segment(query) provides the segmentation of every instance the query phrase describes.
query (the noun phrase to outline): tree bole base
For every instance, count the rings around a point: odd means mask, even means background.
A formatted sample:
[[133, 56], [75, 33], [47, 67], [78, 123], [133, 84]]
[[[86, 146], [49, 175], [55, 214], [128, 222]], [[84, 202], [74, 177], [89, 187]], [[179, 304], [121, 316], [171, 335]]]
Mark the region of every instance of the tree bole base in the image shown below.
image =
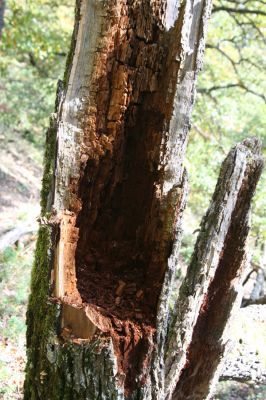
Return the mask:
[[[89, 266], [84, 263], [77, 267], [77, 273], [76, 266], [79, 242], [78, 237], [79, 230], [76, 226], [76, 217], [74, 212], [65, 211], [60, 217], [59, 228], [60, 236], [55, 254], [54, 271], [52, 275], [54, 279], [54, 301], [58, 300], [63, 304], [62, 313], [62, 325], [61, 338], [68, 341], [81, 339], [89, 341], [99, 334], [112, 338], [119, 376], [119, 381], [127, 394], [135, 390], [139, 386], [144, 385], [146, 377], [146, 366], [150, 364], [150, 359], [154, 345], [156, 312], [154, 298], [157, 300], [161, 284], [157, 284], [157, 289], [152, 292], [146, 284], [144, 268], [133, 262], [128, 266], [123, 265], [113, 270], [103, 269], [99, 264]], [[148, 295], [153, 296], [150, 302]]]

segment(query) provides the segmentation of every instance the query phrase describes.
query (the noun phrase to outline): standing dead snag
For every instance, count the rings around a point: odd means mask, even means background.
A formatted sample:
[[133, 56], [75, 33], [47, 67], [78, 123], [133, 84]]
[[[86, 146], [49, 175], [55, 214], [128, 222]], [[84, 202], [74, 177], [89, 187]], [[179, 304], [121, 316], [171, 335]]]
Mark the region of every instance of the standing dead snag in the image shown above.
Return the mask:
[[211, 4], [205, 1], [182, 3], [176, 10], [172, 1], [78, 0], [72, 44], [64, 84], [59, 86], [56, 107], [47, 136], [46, 157], [42, 197], [42, 212], [47, 221], [40, 229], [32, 278], [32, 285], [27, 317], [28, 330], [27, 335], [28, 359], [25, 387], [25, 399], [152, 399], [161, 400], [170, 398], [180, 374], [185, 364], [175, 344], [174, 336], [181, 337], [181, 348], [184, 354], [190, 351], [191, 334], [183, 343], [177, 320], [171, 326], [169, 319], [169, 302], [177, 266], [177, 255], [181, 237], [182, 213], [186, 203], [187, 182], [183, 161], [194, 97], [196, 77], [202, 63], [206, 26]]
[[169, 386], [174, 388], [173, 400], [190, 399], [197, 400], [209, 398], [213, 385], [219, 378], [219, 365], [226, 349], [225, 329], [228, 324], [233, 306], [240, 307], [243, 272], [246, 262], [246, 241], [249, 230], [249, 217], [250, 205], [263, 165], [258, 141], [254, 138], [246, 140], [232, 149], [222, 165], [218, 182], [208, 211], [201, 224], [201, 229], [187, 274], [181, 288], [176, 304], [176, 314], [171, 327], [168, 348], [166, 356], [166, 373], [168, 377]]

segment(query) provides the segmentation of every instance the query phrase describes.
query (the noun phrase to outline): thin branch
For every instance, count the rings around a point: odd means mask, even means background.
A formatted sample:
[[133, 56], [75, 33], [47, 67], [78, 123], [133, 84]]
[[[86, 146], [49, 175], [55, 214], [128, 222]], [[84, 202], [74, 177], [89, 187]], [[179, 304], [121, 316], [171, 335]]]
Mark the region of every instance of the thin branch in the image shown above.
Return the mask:
[[266, 12], [259, 10], [237, 8], [233, 8], [224, 6], [215, 7], [214, 5], [212, 13], [213, 11], [213, 13], [221, 11], [225, 11], [229, 13], [233, 13], [245, 15], [248, 14], [259, 15], [266, 16]]
[[264, 44], [266, 43], [266, 39], [264, 34], [256, 24], [253, 19], [249, 16], [245, 15], [247, 16], [245, 16], [248, 21], [248, 23], [243, 23], [245, 26], [245, 24], [250, 26], [258, 33], [258, 37], [261, 39]]
[[[213, 139], [215, 140], [216, 144], [220, 150], [221, 150], [223, 154], [226, 154], [226, 152], [222, 145], [220, 141], [215, 138], [213, 134], [213, 136], [207, 132], [202, 130], [198, 125], [194, 123], [192, 126], [195, 130], [204, 140], [209, 141]], [[197, 230], [193, 232], [193, 234], [197, 232], [199, 230]]]
[[35, 57], [33, 53], [32, 52], [28, 52], [29, 59], [31, 66], [32, 66], [37, 69], [40, 75], [45, 77], [49, 77], [48, 76], [47, 70], [46, 72], [45, 69], [40, 66]]
[[237, 63], [226, 53], [218, 46], [214, 46], [214, 45], [207, 44], [206, 47], [206, 48], [213, 49], [217, 51], [228, 60], [231, 64], [236, 74], [238, 74], [237, 68], [236, 67]]
[[245, 40], [248, 33], [246, 29], [244, 28], [248, 27], [250, 33], [250, 28], [251, 28], [259, 34], [255, 37], [261, 39], [264, 44], [265, 42], [265, 36], [264, 34], [256, 24], [252, 18], [248, 15], [243, 15], [246, 20], [247, 21], [239, 21], [239, 18], [238, 20], [237, 15], [231, 14], [229, 12], [229, 15], [235, 22], [237, 26], [241, 29], [242, 33], [241, 37], [242, 41]]
[[260, 98], [265, 102], [266, 102], [266, 96], [262, 94], [258, 93], [241, 83], [228, 83], [230, 84], [223, 85], [219, 85], [208, 88], [199, 88], [198, 91], [200, 93], [210, 95], [212, 92], [222, 90], [230, 89], [234, 88], [238, 88], [243, 90], [246, 92], [256, 96]]
[[28, 222], [20, 226], [18, 226], [11, 230], [6, 233], [0, 237], [0, 252], [3, 252], [7, 247], [11, 246], [16, 242], [23, 236], [27, 235], [27, 234], [36, 232], [37, 231], [37, 227], [31, 223]]
[[241, 65], [242, 64], [246, 63], [250, 65], [259, 70], [263, 71], [265, 70], [265, 66], [263, 64], [259, 63], [259, 64], [252, 61], [248, 58], [242, 56], [241, 48], [235, 43], [233, 42], [234, 45], [237, 50], [239, 55], [239, 59], [238, 61], [234, 61], [225, 51], [220, 48], [220, 44], [216, 45], [208, 44], [207, 42], [206, 47], [208, 49], [212, 49], [217, 51], [230, 62], [237, 76], [238, 76], [238, 71], [237, 67]]
[[195, 130], [203, 139], [208, 141], [212, 139], [211, 135], [208, 133], [204, 131], [200, 128], [199, 128], [197, 124], [194, 123], [192, 126]]
[[257, 272], [257, 268], [253, 268], [248, 274], [244, 280], [242, 284], [242, 286], [245, 286], [246, 284], [249, 280], [251, 276], [254, 272]]
[[266, 295], [263, 296], [256, 299], [245, 299], [245, 301], [243, 301], [242, 306], [242, 307], [246, 307], [252, 305], [266, 305]]

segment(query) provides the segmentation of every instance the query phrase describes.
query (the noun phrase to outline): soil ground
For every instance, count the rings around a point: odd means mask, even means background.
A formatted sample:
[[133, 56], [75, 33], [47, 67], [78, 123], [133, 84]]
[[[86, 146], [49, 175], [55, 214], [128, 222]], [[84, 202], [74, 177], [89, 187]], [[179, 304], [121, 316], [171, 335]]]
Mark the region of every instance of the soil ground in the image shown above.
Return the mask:
[[28, 145], [30, 144], [21, 138], [7, 139], [0, 136], [0, 185], [1, 189], [0, 196], [0, 236], [7, 230], [17, 227], [19, 223], [34, 223], [39, 213], [39, 192], [41, 184], [41, 173], [42, 169], [40, 164], [36, 160], [33, 153], [37, 150]]
[[0, 140], [0, 231], [0, 239], [7, 232], [19, 226], [31, 226], [32, 233], [22, 237], [16, 245], [8, 248], [0, 255], [0, 290], [1, 294], [0, 307], [0, 400], [21, 400], [23, 397], [22, 393], [26, 355], [25, 354], [25, 315], [29, 288], [30, 274], [38, 225], [36, 219], [39, 213], [39, 191], [41, 183], [41, 173], [42, 169], [38, 152], [23, 138], [7, 139], [1, 135]]

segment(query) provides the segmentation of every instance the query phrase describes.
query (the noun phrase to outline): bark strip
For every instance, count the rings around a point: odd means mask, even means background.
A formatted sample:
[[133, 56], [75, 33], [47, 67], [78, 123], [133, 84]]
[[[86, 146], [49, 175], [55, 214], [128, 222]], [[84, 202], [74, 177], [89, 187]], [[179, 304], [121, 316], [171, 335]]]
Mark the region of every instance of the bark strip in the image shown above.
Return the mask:
[[220, 175], [209, 210], [203, 220], [193, 256], [184, 282], [181, 287], [176, 307], [177, 312], [172, 326], [166, 362], [168, 379], [175, 379], [176, 385], [172, 396], [173, 400], [190, 399], [197, 400], [209, 398], [213, 385], [219, 378], [219, 365], [226, 349], [226, 344], [224, 332], [234, 306], [238, 308], [240, 300], [238, 294], [241, 286], [246, 259], [246, 241], [249, 230], [249, 216], [251, 200], [261, 173], [263, 164], [260, 152], [260, 145], [255, 138], [246, 140], [232, 149], [221, 167]]

